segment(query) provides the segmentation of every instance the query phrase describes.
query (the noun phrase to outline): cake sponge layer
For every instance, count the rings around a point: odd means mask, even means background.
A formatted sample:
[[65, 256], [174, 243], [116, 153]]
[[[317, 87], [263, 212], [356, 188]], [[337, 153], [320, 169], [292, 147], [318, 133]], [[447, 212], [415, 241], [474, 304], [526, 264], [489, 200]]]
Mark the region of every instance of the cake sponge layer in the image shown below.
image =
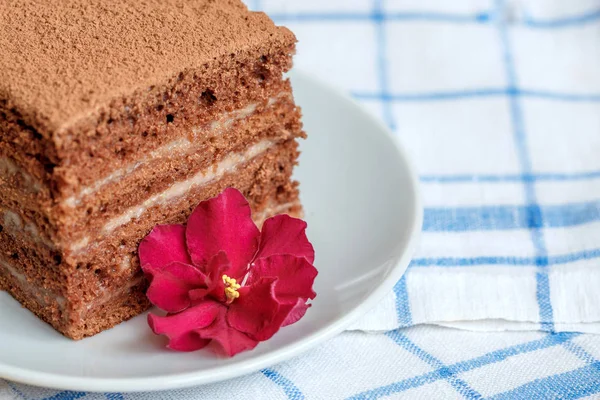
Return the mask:
[[[232, 77], [213, 61], [231, 56], [233, 60], [238, 53], [251, 49], [278, 47], [287, 47], [295, 42], [294, 36], [287, 28], [277, 27], [264, 13], [251, 13], [240, 0], [146, 0], [142, 3], [137, 0], [72, 0], [50, 1], [24, 0], [3, 0], [0, 6], [0, 108], [18, 110], [22, 120], [44, 136], [85, 135], [86, 129], [68, 132], [68, 128], [85, 120], [95, 127], [97, 116], [108, 111], [107, 107], [111, 102], [116, 106], [125, 99], [127, 103], [140, 104], [142, 99], [168, 82], [189, 71], [196, 70], [202, 75], [211, 75], [222, 70], [225, 80]], [[255, 56], [258, 61], [263, 54], [256, 51]]]

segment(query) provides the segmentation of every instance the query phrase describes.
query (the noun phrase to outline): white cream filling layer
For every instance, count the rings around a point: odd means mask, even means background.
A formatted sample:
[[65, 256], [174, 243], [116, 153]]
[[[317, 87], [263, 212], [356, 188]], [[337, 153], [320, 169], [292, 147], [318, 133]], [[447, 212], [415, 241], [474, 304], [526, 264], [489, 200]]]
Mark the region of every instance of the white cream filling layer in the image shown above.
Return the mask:
[[[21, 273], [14, 267], [3, 259], [0, 259], [0, 267], [2, 267], [20, 283], [20, 289], [30, 295], [39, 305], [43, 307], [51, 305], [52, 301], [55, 301], [60, 311], [64, 311], [66, 304], [66, 298], [51, 291], [29, 283], [25, 275]], [[80, 318], [91, 309], [106, 303], [124, 294], [133, 287], [137, 285], [142, 281], [143, 277], [140, 277], [129, 282], [115, 291], [109, 292], [103, 291], [107, 294], [98, 297], [93, 301], [85, 305], [85, 309], [80, 312]], [[65, 319], [69, 316], [65, 315]]]
[[41, 184], [32, 176], [17, 165], [11, 159], [4, 157], [0, 157], [0, 177], [7, 178], [16, 175], [21, 175], [23, 180], [24, 186], [27, 190], [33, 193], [38, 193], [41, 189]]
[[16, 213], [12, 211], [0, 209], [0, 216], [2, 214], [3, 228], [9, 235], [30, 241], [37, 244], [42, 244], [51, 249], [55, 247], [51, 240], [40, 233], [38, 227], [31, 221], [24, 220]]
[[[133, 220], [141, 217], [149, 208], [166, 204], [172, 200], [181, 197], [191, 190], [202, 186], [219, 179], [226, 174], [235, 172], [239, 166], [263, 153], [273, 146], [275, 142], [268, 140], [264, 140], [252, 146], [242, 153], [232, 153], [215, 165], [209, 170], [205, 172], [200, 172], [188, 179], [176, 183], [164, 191], [154, 195], [147, 199], [139, 205], [130, 208], [120, 215], [109, 220], [102, 228], [100, 232], [101, 236], [107, 235], [122, 226]], [[70, 247], [71, 252], [76, 252], [86, 248], [90, 242], [90, 237], [86, 237], [72, 244]]]
[[[217, 134], [228, 130], [233, 126], [235, 122], [242, 120], [254, 114], [258, 107], [259, 103], [253, 103], [244, 108], [227, 113], [207, 126], [192, 127], [192, 139], [185, 138], [181, 138], [168, 143], [152, 151], [135, 162], [113, 172], [107, 176], [98, 180], [90, 186], [84, 187], [76, 194], [64, 200], [63, 204], [69, 207], [74, 208], [81, 204], [83, 198], [97, 192], [103, 187], [111, 183], [116, 182], [137, 170], [140, 167], [156, 159], [178, 155], [183, 156], [194, 152], [200, 147], [194, 144], [194, 140], [197, 136], [209, 133]], [[268, 99], [267, 107], [274, 105], [280, 98], [287, 97], [287, 94], [276, 96]]]
[[291, 202], [282, 204], [270, 205], [265, 208], [260, 212], [253, 214], [253, 218], [257, 225], [262, 225], [266, 219], [272, 216], [286, 212], [293, 207], [301, 205], [299, 201], [294, 201], [296, 202]]
[[5, 270], [17, 280], [21, 283], [20, 289], [30, 294], [37, 301], [40, 306], [47, 306], [49, 305], [46, 299], [51, 299], [55, 301], [60, 309], [64, 309], [66, 299], [62, 296], [56, 294], [46, 289], [30, 284], [25, 275], [17, 271], [14, 267], [4, 260], [0, 259], [0, 266], [4, 267]]
[[136, 279], [129, 281], [126, 285], [122, 286], [117, 290], [108, 292], [106, 289], [102, 290], [103, 294], [90, 303], [86, 304], [85, 309], [80, 315], [81, 318], [83, 314], [94, 308], [102, 305], [110, 301], [123, 295], [132, 288], [136, 286], [141, 283], [144, 278], [143, 276]]

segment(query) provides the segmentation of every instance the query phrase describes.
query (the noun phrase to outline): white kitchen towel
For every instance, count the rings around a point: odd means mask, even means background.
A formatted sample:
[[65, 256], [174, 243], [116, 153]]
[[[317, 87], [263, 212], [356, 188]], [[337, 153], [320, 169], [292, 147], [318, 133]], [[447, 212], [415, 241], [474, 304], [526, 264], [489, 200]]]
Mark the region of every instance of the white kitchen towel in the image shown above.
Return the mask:
[[378, 331], [427, 323], [477, 330], [537, 330], [600, 333], [600, 18], [598, 1], [495, 1], [479, 0], [452, 2], [438, 0], [329, 1], [325, 11], [315, 11], [318, 1], [297, 2], [263, 1], [275, 19], [289, 26], [300, 38], [297, 65], [324, 77], [353, 94], [391, 126], [402, 144], [410, 151], [421, 175], [425, 214], [421, 245], [406, 275], [382, 304], [350, 329]]
[[152, 393], [95, 393], [56, 391], [0, 381], [0, 399], [5, 400], [235, 400], [307, 399], [324, 400], [349, 399], [421, 399], [426, 400], [449, 399], [553, 399], [600, 398], [600, 336], [571, 333], [546, 333], [537, 331], [505, 333], [479, 333], [429, 326], [419, 326], [389, 332], [385, 334], [345, 333], [293, 360], [248, 376], [221, 383], [194, 388]]
[[[55, 391], [0, 381], [0, 399], [54, 400], [89, 399], [243, 399], [510, 398], [600, 398], [600, 336], [581, 332], [600, 333], [600, 0], [261, 0], [247, 0], [252, 8], [264, 10], [279, 23], [289, 26], [299, 38], [296, 66], [313, 73], [349, 92], [392, 128], [402, 144], [409, 150], [421, 175], [425, 214], [421, 245], [406, 275], [377, 307], [351, 329], [379, 333], [347, 332], [293, 360], [240, 379], [204, 387], [151, 394], [89, 393]], [[426, 325], [435, 324], [475, 331], [504, 331], [508, 332], [473, 332]]]

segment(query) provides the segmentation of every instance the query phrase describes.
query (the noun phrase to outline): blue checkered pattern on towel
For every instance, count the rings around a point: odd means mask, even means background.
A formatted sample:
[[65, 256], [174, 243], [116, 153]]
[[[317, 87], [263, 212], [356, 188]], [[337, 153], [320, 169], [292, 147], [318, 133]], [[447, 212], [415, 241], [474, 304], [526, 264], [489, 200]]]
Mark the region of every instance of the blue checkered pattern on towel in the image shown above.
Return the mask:
[[55, 391], [0, 381], [0, 399], [260, 399], [497, 398], [600, 398], [600, 205], [600, 2], [596, 0], [459, 0], [247, 0], [250, 7], [267, 11], [276, 21], [290, 27], [300, 39], [296, 66], [309, 70], [349, 92], [392, 128], [412, 154], [420, 172], [426, 210], [421, 246], [406, 275], [375, 310], [342, 335], [296, 359], [234, 381], [197, 388], [150, 394], [102, 394]]

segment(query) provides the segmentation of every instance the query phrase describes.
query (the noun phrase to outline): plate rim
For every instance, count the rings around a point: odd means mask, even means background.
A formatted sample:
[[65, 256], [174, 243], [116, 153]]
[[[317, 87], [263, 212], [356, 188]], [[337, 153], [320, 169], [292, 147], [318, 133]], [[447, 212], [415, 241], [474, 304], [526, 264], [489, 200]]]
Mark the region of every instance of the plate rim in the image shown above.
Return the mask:
[[414, 197], [414, 209], [408, 213], [412, 218], [409, 237], [403, 252], [384, 280], [356, 307], [313, 333], [280, 349], [241, 361], [234, 365], [226, 365], [208, 370], [137, 378], [102, 378], [66, 376], [55, 373], [34, 371], [5, 364], [0, 359], [0, 378], [24, 384], [52, 389], [91, 392], [147, 392], [185, 388], [215, 383], [250, 374], [283, 362], [299, 355], [319, 344], [336, 336], [376, 305], [390, 291], [405, 272], [414, 254], [421, 235], [423, 219], [423, 208], [418, 177], [412, 158], [385, 124], [343, 90], [310, 72], [295, 67], [288, 75], [311, 81], [337, 96], [342, 101], [354, 108], [373, 124], [393, 143], [398, 157], [403, 160]]

